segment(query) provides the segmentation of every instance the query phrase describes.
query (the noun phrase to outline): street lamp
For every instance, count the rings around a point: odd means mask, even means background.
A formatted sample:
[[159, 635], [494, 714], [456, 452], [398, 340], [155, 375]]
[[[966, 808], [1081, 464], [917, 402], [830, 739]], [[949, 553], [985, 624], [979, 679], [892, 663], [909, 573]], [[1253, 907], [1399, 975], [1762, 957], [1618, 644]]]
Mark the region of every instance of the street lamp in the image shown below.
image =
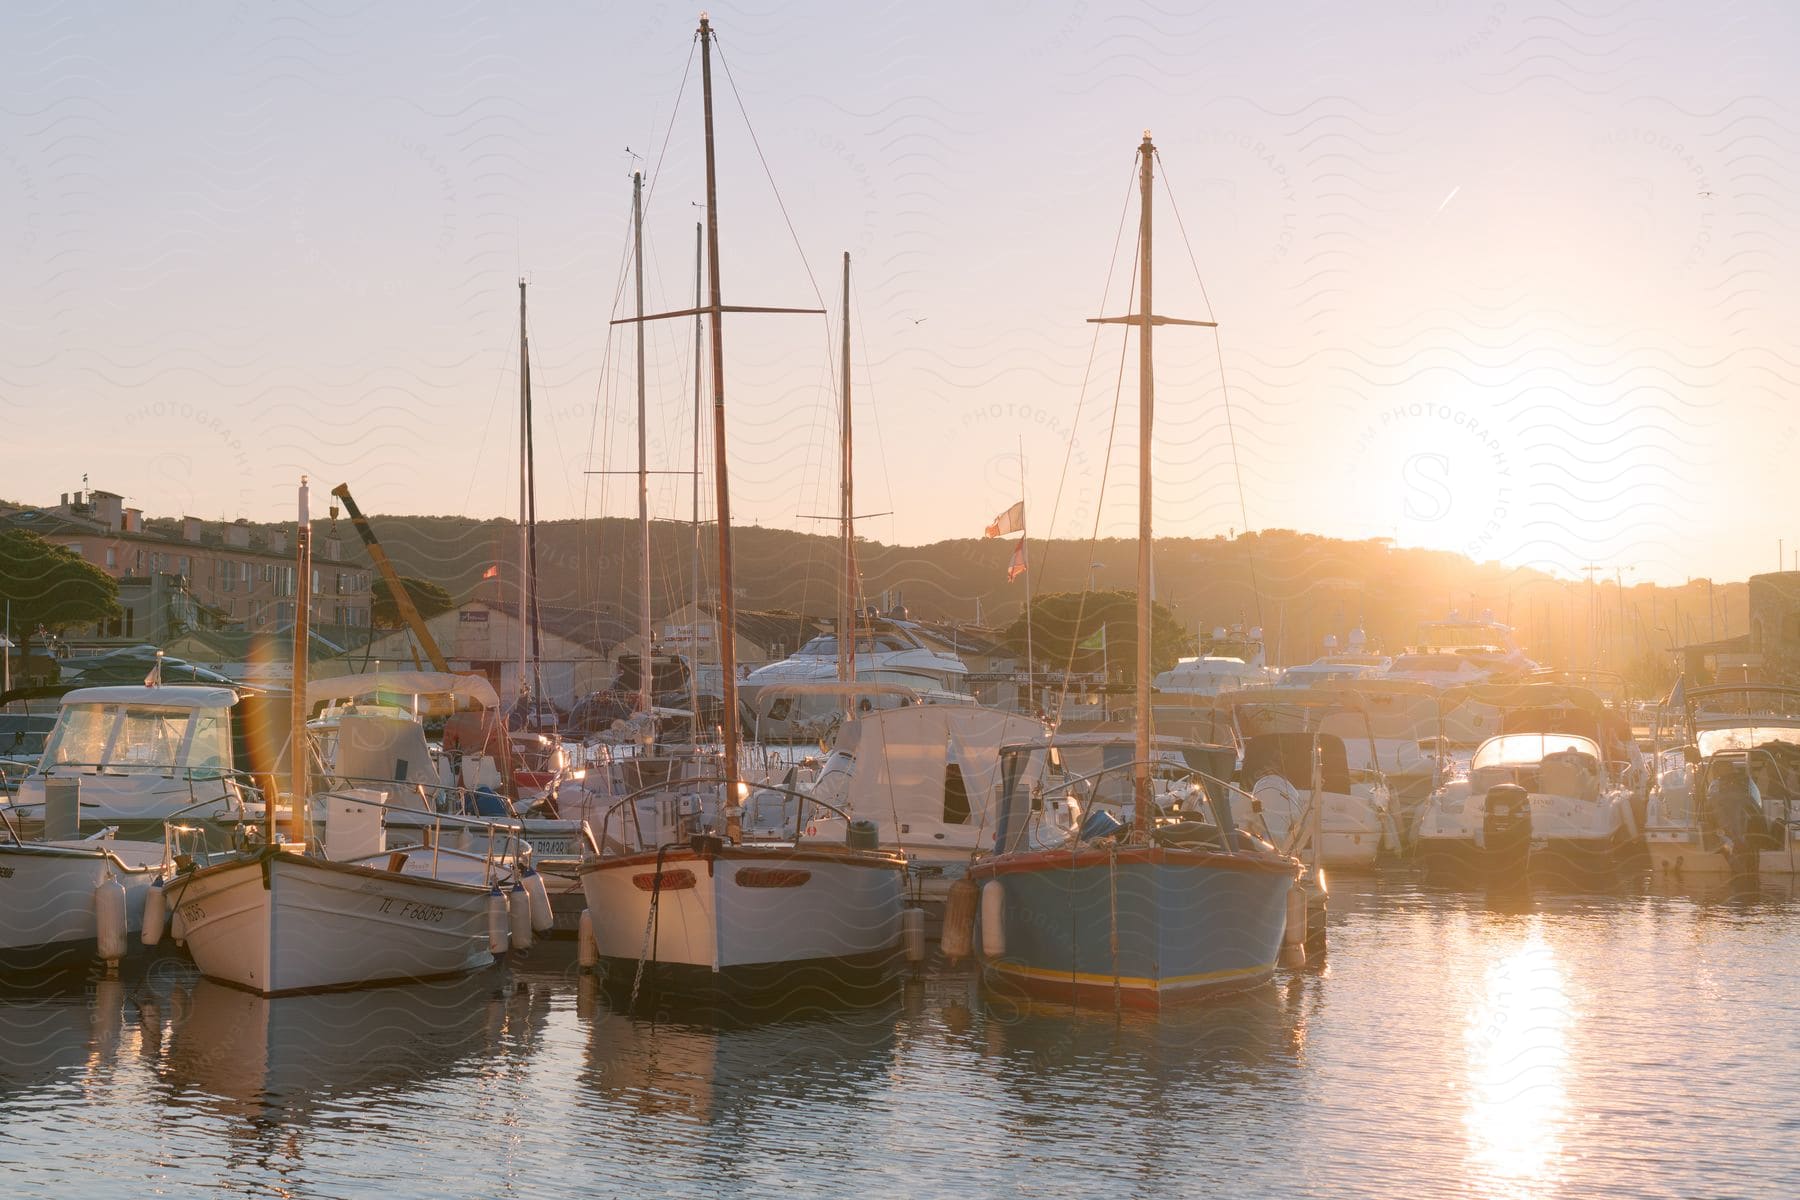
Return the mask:
[[1095, 571], [1104, 568], [1105, 564], [1100, 562], [1090, 562], [1088, 574], [1087, 590], [1091, 592], [1095, 590]]

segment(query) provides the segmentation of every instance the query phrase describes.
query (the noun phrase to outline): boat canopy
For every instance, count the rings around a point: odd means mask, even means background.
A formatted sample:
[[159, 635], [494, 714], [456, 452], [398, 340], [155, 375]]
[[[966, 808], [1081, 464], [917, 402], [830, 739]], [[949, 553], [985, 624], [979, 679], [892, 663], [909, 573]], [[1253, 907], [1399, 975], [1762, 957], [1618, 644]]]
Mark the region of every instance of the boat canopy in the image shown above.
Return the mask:
[[493, 686], [486, 678], [479, 675], [423, 671], [382, 671], [313, 680], [307, 684], [307, 705], [309, 709], [322, 703], [377, 696], [381, 694], [466, 699], [483, 708], [498, 708], [499, 698]]
[[[1279, 775], [1304, 792], [1312, 785], [1312, 757], [1315, 735], [1307, 732], [1280, 732], [1251, 736], [1245, 743], [1242, 777], [1248, 785], [1269, 774]], [[1334, 735], [1320, 732], [1317, 737], [1321, 768], [1321, 787], [1326, 792], [1343, 795], [1350, 793], [1352, 784], [1344, 740]]]
[[61, 699], [63, 707], [82, 704], [129, 704], [143, 706], [196, 709], [207, 708], [230, 708], [238, 700], [238, 693], [232, 688], [207, 686], [169, 686], [116, 685], [82, 688], [65, 693]]

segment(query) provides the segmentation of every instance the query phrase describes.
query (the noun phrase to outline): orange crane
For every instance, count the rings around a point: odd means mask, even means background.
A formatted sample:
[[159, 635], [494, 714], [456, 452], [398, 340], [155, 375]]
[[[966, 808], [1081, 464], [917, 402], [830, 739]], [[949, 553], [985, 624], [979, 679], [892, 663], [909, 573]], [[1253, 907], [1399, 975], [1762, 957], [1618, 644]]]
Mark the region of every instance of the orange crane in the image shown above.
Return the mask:
[[342, 500], [345, 510], [387, 586], [399, 612], [436, 671], [449, 673], [450, 668], [388, 557], [375, 535], [366, 517], [360, 512], [345, 482], [334, 488], [331, 494]]

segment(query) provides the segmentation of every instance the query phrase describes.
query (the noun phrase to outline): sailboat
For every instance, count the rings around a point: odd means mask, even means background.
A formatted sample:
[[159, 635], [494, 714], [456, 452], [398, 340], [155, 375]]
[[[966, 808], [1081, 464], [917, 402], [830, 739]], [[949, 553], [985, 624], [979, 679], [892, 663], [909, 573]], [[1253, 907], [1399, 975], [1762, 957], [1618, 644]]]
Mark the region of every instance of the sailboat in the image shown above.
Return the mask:
[[783, 839], [756, 840], [743, 833], [743, 802], [749, 792], [740, 755], [722, 321], [725, 313], [820, 311], [725, 305], [721, 293], [712, 84], [712, 27], [703, 14], [699, 25], [705, 141], [708, 305], [691, 310], [621, 319], [623, 324], [706, 313], [709, 318], [718, 557], [722, 777], [697, 794], [694, 780], [683, 781], [683, 794], [669, 796], [647, 838], [639, 820], [641, 796], [619, 800], [602, 816], [597, 834], [602, 853], [580, 869], [596, 949], [611, 979], [630, 982], [633, 1002], [647, 972], [658, 987], [738, 998], [771, 990], [777, 994], [809, 977], [848, 982], [884, 975], [898, 958], [905, 889], [905, 858], [858, 842], [872, 831], [851, 825], [844, 843], [802, 840], [806, 798], [797, 794], [793, 834]]
[[[297, 552], [290, 795], [297, 828], [282, 835], [273, 802], [265, 804], [260, 843], [220, 854], [182, 845], [183, 828], [172, 823], [166, 833], [178, 867], [164, 887], [171, 934], [186, 944], [202, 974], [267, 996], [457, 974], [489, 965], [496, 949], [504, 952], [511, 926], [501, 885], [514, 883], [520, 855], [506, 844], [510, 826], [492, 826], [484, 854], [446, 848], [441, 825], [431, 828], [429, 847], [390, 848], [386, 839], [390, 792], [367, 784], [310, 794], [306, 727], [311, 535], [307, 484], [300, 486]], [[306, 834], [306, 809], [321, 809], [330, 833], [323, 848]], [[144, 938], [155, 941], [164, 932], [157, 921], [145, 919]]]
[[[1139, 313], [1097, 319], [1097, 323], [1136, 325], [1139, 339], [1139, 492], [1136, 707], [1133, 735], [1059, 734], [1002, 751], [995, 854], [974, 864], [967, 877], [981, 888], [979, 942], [985, 977], [1004, 988], [1079, 1002], [1156, 1010], [1166, 1005], [1264, 981], [1278, 964], [1299, 862], [1233, 828], [1229, 805], [1219, 801], [1220, 788], [1193, 766], [1201, 748], [1151, 734], [1151, 616], [1153, 368], [1152, 331], [1155, 326], [1212, 324], [1153, 315], [1151, 234], [1154, 145], [1147, 131], [1140, 146]], [[1056, 849], [1034, 849], [1052, 796], [1079, 808], [1080, 820]]]

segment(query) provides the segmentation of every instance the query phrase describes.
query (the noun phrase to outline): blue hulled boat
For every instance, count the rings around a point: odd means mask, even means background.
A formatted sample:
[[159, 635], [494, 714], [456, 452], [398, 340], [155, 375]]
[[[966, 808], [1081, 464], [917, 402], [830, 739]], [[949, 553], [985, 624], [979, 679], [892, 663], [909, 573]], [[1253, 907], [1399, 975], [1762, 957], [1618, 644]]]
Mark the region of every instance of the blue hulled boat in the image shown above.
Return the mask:
[[[1232, 825], [1224, 790], [1236, 753], [1156, 738], [1151, 728], [1153, 328], [1161, 324], [1212, 327], [1215, 323], [1152, 315], [1152, 189], [1156, 149], [1147, 131], [1138, 152], [1141, 206], [1138, 313], [1095, 321], [1137, 327], [1139, 344], [1139, 510], [1136, 632], [1136, 711], [1132, 733], [1052, 736], [1040, 744], [1015, 748], [1004, 757], [995, 854], [973, 865], [968, 878], [980, 887], [980, 954], [988, 980], [1033, 994], [1148, 1009], [1259, 983], [1277, 966], [1301, 865]], [[1069, 817], [1059, 840], [1046, 813]]]
[[[1158, 738], [1142, 761], [1129, 735], [1079, 734], [1004, 750], [996, 854], [972, 867], [969, 878], [981, 888], [981, 942], [985, 975], [996, 986], [1046, 998], [1147, 1009], [1263, 982], [1276, 967], [1299, 863], [1231, 825], [1222, 792], [1232, 750], [1225, 747], [1223, 771], [1211, 760], [1219, 750]], [[1045, 813], [1054, 809], [1077, 814], [1064, 846], [1048, 848]], [[1147, 768], [1152, 819], [1146, 831], [1136, 827], [1136, 778], [1140, 762]]]

